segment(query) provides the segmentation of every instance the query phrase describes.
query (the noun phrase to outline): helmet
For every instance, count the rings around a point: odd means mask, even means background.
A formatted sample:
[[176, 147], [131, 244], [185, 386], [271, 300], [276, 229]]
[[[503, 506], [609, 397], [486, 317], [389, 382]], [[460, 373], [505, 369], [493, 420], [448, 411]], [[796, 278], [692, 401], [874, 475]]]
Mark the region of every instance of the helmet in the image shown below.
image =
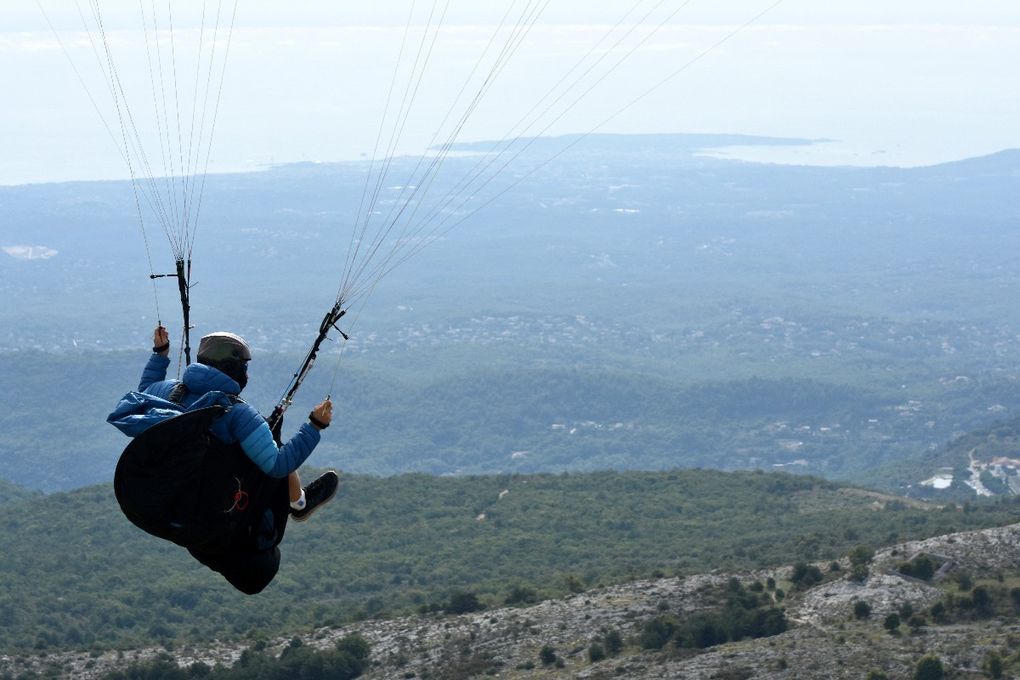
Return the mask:
[[212, 366], [215, 362], [227, 360], [244, 361], [251, 361], [251, 352], [247, 343], [238, 335], [227, 332], [215, 332], [201, 338], [198, 350], [198, 361]]
[[197, 362], [216, 368], [237, 382], [243, 390], [247, 381], [247, 362], [251, 360], [251, 352], [247, 343], [238, 335], [227, 332], [215, 332], [202, 337], [200, 341], [197, 357]]

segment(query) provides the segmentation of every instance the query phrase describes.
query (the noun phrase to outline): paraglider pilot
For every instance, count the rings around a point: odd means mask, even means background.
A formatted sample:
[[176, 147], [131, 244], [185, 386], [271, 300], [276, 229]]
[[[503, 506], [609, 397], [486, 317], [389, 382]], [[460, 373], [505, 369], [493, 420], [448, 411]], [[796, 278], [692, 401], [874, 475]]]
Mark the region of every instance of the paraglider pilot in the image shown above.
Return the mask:
[[[279, 428], [272, 432], [266, 419], [238, 396], [247, 384], [247, 369], [251, 356], [250, 348], [242, 338], [232, 333], [219, 332], [204, 336], [199, 343], [197, 361], [186, 368], [180, 381], [166, 379], [170, 346], [167, 330], [160, 325], [153, 333], [153, 350], [143, 371], [138, 390], [125, 396], [107, 420], [133, 438], [153, 425], [181, 412], [185, 413], [213, 405], [225, 406], [225, 413], [214, 421], [208, 431], [215, 445], [243, 452], [244, 457], [237, 456], [259, 479], [257, 492], [237, 494], [237, 502], [259, 504], [251, 509], [257, 515], [247, 536], [231, 540], [227, 551], [220, 546], [186, 545], [190, 553], [201, 563], [224, 576], [235, 588], [247, 594], [257, 594], [270, 583], [279, 569], [280, 559], [279, 545], [288, 515], [298, 521], [304, 521], [336, 493], [339, 480], [336, 471], [328, 471], [303, 488], [297, 471], [319, 442], [320, 432], [330, 426], [333, 404], [327, 399], [313, 409], [308, 419], [286, 443], [280, 443]], [[261, 492], [265, 488], [279, 490], [268, 494]], [[179, 409], [176, 413], [165, 406]]]

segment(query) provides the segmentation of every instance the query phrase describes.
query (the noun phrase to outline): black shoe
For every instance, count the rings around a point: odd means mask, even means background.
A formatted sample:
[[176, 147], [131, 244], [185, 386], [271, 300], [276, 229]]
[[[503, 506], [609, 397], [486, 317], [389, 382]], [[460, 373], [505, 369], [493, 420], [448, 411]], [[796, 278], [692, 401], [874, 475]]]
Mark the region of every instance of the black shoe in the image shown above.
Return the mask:
[[339, 475], [334, 471], [330, 470], [320, 476], [304, 487], [306, 506], [300, 510], [290, 509], [291, 517], [297, 521], [305, 521], [320, 507], [330, 500], [338, 490], [339, 482]]

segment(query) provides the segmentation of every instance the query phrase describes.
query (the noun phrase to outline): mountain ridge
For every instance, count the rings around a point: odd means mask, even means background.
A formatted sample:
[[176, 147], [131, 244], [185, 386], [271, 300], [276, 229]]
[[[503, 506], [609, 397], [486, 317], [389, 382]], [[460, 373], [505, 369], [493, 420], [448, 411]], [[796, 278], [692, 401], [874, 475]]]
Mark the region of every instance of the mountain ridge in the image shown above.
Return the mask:
[[[851, 562], [817, 563], [823, 583], [797, 587], [798, 565], [739, 573], [717, 573], [637, 581], [595, 589], [527, 606], [505, 607], [457, 615], [410, 617], [316, 629], [305, 634], [260, 640], [254, 647], [275, 656], [298, 644], [328, 650], [337, 640], [356, 634], [372, 645], [371, 666], [363, 676], [367, 680], [395, 680], [403, 678], [457, 678], [492, 674], [505, 678], [607, 678], [624, 676], [636, 680], [746, 678], [770, 680], [835, 678], [853, 680], [877, 670], [891, 677], [908, 677], [922, 658], [935, 656], [948, 672], [983, 668], [999, 649], [1013, 649], [1020, 625], [998, 609], [969, 621], [939, 622], [936, 604], [953, 601], [951, 575], [964, 575], [978, 584], [1015, 579], [1020, 558], [1020, 523], [1003, 527], [957, 533], [888, 546], [865, 563], [869, 574], [858, 581], [850, 570]], [[713, 594], [773, 581], [791, 590], [779, 600], [789, 623], [787, 630], [761, 638], [727, 642], [697, 650], [648, 643], [649, 621], [694, 617], [712, 607]], [[202, 646], [139, 649], [126, 653], [50, 655], [45, 659], [0, 658], [0, 671], [64, 668], [62, 676], [98, 680], [108, 672], [163, 657], [184, 667], [194, 664], [231, 666], [253, 646], [234, 644]], [[931, 554], [953, 563], [937, 580], [916, 578], [903, 573], [904, 561]], [[592, 649], [615, 630], [622, 642], [612, 654], [593, 655]], [[891, 627], [889, 616], [914, 611], [910, 633], [904, 620]], [[855, 615], [857, 602], [867, 603], [868, 616]], [[973, 599], [984, 585], [970, 585]]]

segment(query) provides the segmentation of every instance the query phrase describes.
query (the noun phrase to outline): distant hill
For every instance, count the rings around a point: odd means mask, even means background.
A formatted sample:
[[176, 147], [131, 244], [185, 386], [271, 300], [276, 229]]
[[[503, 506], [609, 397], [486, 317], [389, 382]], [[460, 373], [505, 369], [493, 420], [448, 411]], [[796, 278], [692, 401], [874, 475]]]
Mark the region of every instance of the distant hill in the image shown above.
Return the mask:
[[42, 495], [37, 491], [33, 491], [8, 482], [0, 478], [0, 505], [11, 503], [15, 503], [29, 499], [38, 499]]
[[[811, 140], [751, 139], [726, 135], [592, 136], [529, 175], [509, 173], [491, 186], [491, 203], [385, 277], [363, 309], [352, 310], [341, 325], [350, 336], [340, 361], [330, 341], [286, 427], [328, 393], [341, 405], [345, 430], [331, 430], [312, 462], [364, 473], [472, 474], [691, 466], [795, 471], [892, 490], [930, 477], [928, 459], [956, 438], [1020, 412], [1020, 309], [1008, 302], [1019, 297], [1020, 154], [1013, 151], [926, 168], [829, 168], [741, 162], [699, 155], [699, 150], [729, 143], [800, 144]], [[47, 492], [107, 481], [125, 440], [102, 421], [117, 398], [135, 384], [158, 315], [179, 343], [177, 288], [165, 278], [152, 282], [130, 186], [120, 181], [1, 187], [0, 365], [0, 478]], [[208, 177], [194, 258], [193, 322], [195, 335], [226, 328], [244, 334], [256, 349], [252, 384], [244, 396], [265, 411], [278, 400], [334, 297], [364, 186], [367, 163], [305, 164]], [[477, 162], [478, 145], [448, 160], [434, 188], [440, 195]], [[416, 158], [398, 158], [382, 204], [396, 199]], [[154, 272], [169, 269], [166, 245], [158, 232], [150, 235]], [[547, 158], [577, 137], [537, 140], [530, 150]]]
[[[1020, 394], [1010, 382], [989, 381], [951, 388], [937, 398], [911, 401], [900, 390], [787, 377], [704, 376], [687, 378], [600, 365], [593, 358], [568, 364], [572, 350], [565, 350], [562, 361], [538, 366], [504, 352], [482, 367], [443, 351], [424, 348], [403, 354], [396, 362], [362, 360], [345, 364], [335, 384], [329, 385], [336, 365], [322, 359], [284, 423], [285, 434], [297, 429], [315, 400], [330, 392], [338, 406], [337, 426], [327, 432], [309, 463], [362, 474], [386, 475], [413, 472], [448, 475], [691, 468], [786, 470], [892, 489], [917, 480], [917, 469], [928, 469], [929, 448], [986, 421], [988, 403], [1020, 411]], [[118, 456], [129, 440], [104, 420], [123, 393], [135, 387], [149, 350], [147, 344], [135, 352], [0, 353], [0, 374], [23, 390], [0, 393], [0, 476], [29, 488], [56, 491], [111, 481]], [[251, 364], [252, 382], [243, 397], [268, 414], [300, 358], [259, 353]], [[905, 465], [904, 475], [884, 472], [890, 462]]]

